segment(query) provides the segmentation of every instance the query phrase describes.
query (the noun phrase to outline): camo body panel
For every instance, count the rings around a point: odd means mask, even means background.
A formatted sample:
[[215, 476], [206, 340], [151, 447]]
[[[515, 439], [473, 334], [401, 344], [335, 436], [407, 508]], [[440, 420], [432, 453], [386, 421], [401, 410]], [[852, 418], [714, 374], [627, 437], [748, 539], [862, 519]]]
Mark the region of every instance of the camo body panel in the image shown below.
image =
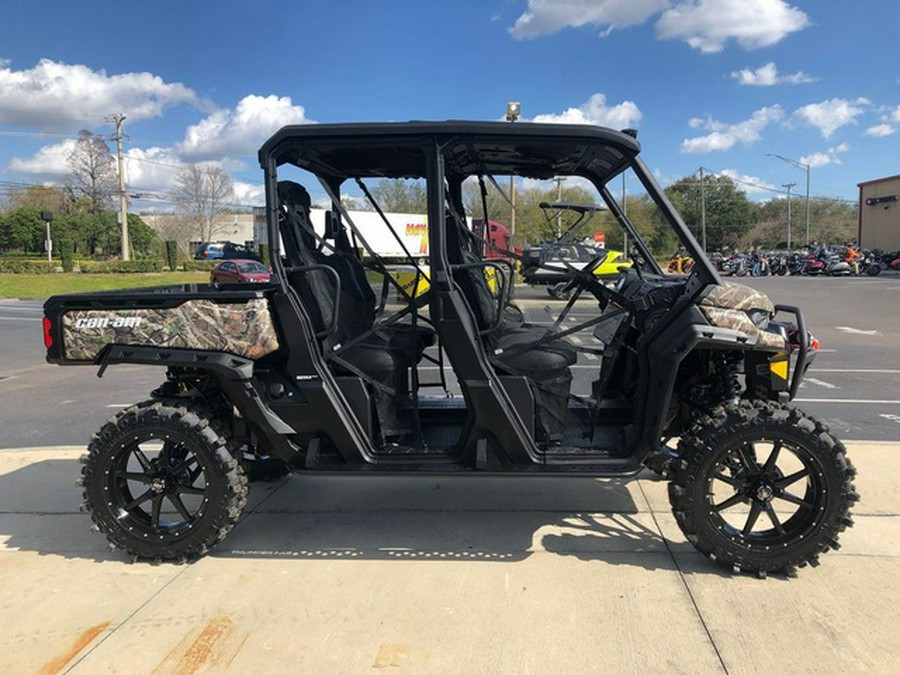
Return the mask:
[[785, 350], [787, 346], [783, 336], [761, 330], [754, 324], [743, 310], [728, 309], [719, 307], [706, 306], [701, 303], [700, 309], [711, 324], [718, 327], [736, 330], [756, 338], [756, 346], [770, 349]]
[[227, 352], [247, 358], [258, 359], [277, 350], [279, 346], [278, 337], [266, 299], [252, 299], [245, 303], [216, 303], [210, 300], [190, 300], [177, 307], [150, 309], [77, 310], [66, 312], [62, 318], [63, 344], [66, 358], [73, 360], [93, 360], [100, 351], [109, 344], [178, 348]]
[[738, 284], [726, 283], [727, 284], [714, 286], [700, 302], [701, 309], [711, 307], [745, 311], [756, 309], [766, 310], [770, 314], [774, 314], [774, 305], [766, 294], [746, 286]]

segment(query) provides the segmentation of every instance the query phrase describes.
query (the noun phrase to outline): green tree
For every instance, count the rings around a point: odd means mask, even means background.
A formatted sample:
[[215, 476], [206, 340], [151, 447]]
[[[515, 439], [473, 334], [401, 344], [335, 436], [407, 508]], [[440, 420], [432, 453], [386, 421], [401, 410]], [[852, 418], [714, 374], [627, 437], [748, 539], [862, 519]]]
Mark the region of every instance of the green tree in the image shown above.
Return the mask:
[[[554, 185], [545, 186], [519, 187], [516, 192], [516, 230], [514, 241], [517, 245], [533, 244], [553, 239], [557, 233], [556, 210], [539, 208], [542, 202], [552, 203], [558, 201], [582, 204], [598, 204], [592, 191], [584, 186], [563, 184], [561, 191]], [[485, 184], [488, 218], [509, 226], [510, 204], [489, 180]], [[468, 215], [474, 218], [482, 218], [484, 210], [480, 187], [477, 181], [467, 181], [463, 187], [463, 200]], [[580, 225], [570, 233], [577, 240], [591, 235], [608, 222], [599, 218], [600, 214], [595, 214], [590, 220]], [[572, 226], [578, 218], [577, 214], [563, 209], [560, 213], [559, 229], [564, 232]], [[505, 195], [509, 186], [504, 182], [502, 186]]]
[[[385, 212], [421, 214], [427, 213], [427, 195], [425, 186], [422, 181], [409, 179], [383, 179], [367, 187], [378, 205]], [[369, 209], [372, 205], [367, 205]]]
[[11, 209], [0, 215], [0, 247], [4, 250], [18, 250], [26, 252], [39, 252], [43, 250], [43, 243], [45, 235], [45, 225], [40, 216], [40, 211], [33, 207], [21, 207], [19, 208]]
[[71, 197], [65, 190], [53, 186], [39, 185], [33, 185], [21, 190], [14, 191], [9, 198], [10, 208], [32, 207], [40, 211], [49, 211], [56, 215], [67, 212], [73, 208], [73, 203]]
[[[812, 198], [810, 202], [810, 225], [809, 240], [825, 243], [844, 243], [857, 238], [858, 228], [858, 204], [823, 198]], [[787, 198], [778, 198], [755, 206], [754, 225], [741, 238], [741, 248], [748, 248], [754, 245], [774, 249], [783, 249], [787, 247]], [[806, 243], [806, 206], [804, 198], [793, 198], [792, 203], [792, 247], [796, 248]]]
[[707, 241], [707, 250], [722, 250], [736, 246], [752, 225], [754, 212], [752, 203], [747, 199], [746, 194], [737, 187], [732, 179], [724, 175], [706, 174], [701, 185], [699, 174], [693, 174], [678, 181], [664, 190], [667, 195], [697, 239], [702, 243], [702, 226], [704, 203]]

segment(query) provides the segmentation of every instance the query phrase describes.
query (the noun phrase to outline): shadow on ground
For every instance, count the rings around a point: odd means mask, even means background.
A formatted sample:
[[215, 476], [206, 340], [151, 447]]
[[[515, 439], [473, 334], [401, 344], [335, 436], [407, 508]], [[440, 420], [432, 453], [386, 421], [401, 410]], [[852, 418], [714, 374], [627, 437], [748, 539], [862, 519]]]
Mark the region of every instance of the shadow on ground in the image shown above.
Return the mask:
[[[540, 552], [644, 567], [672, 569], [673, 559], [636, 483], [583, 478], [409, 477], [366, 477], [298, 475], [273, 483], [253, 484], [247, 509], [240, 523], [211, 554], [215, 558], [449, 561], [516, 562]], [[90, 517], [79, 510], [81, 491], [76, 482], [81, 466], [75, 459], [49, 459], [26, 464], [0, 476], [0, 538], [5, 548], [58, 556], [103, 561], [128, 559], [122, 551], [110, 551], [102, 535], [90, 532]]]

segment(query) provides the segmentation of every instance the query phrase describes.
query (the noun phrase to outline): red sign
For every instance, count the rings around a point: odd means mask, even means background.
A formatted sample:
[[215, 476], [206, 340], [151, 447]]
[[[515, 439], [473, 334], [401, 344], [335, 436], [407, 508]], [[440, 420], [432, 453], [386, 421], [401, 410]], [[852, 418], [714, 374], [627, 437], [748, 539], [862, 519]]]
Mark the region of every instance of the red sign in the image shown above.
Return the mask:
[[601, 231], [597, 231], [594, 236], [594, 238], [595, 242], [599, 243], [603, 243], [605, 240], [605, 236], [603, 232]]

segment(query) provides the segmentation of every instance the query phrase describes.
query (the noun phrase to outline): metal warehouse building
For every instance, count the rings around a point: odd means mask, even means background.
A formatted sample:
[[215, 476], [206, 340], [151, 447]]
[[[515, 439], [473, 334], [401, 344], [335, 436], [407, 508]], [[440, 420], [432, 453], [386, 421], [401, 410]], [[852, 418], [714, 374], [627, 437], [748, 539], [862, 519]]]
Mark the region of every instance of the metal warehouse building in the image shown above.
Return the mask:
[[895, 251], [900, 250], [900, 175], [859, 183], [858, 186], [860, 191], [859, 204], [859, 243], [862, 248]]

